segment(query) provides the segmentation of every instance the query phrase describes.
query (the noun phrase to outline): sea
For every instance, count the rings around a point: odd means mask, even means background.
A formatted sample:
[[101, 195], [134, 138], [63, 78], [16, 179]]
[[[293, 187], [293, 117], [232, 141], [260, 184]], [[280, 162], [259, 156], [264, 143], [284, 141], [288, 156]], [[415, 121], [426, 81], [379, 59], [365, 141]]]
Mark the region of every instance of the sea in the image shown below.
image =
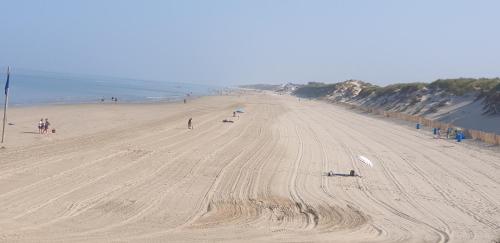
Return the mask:
[[[57, 73], [51, 72], [26, 71], [20, 72], [11, 72], [10, 78], [9, 99], [9, 106], [25, 106], [55, 104], [65, 104], [88, 103], [110, 102], [112, 97], [116, 97], [119, 102], [137, 103], [160, 102], [176, 101], [181, 100], [187, 97], [192, 97], [212, 95], [223, 89], [222, 86], [191, 83], [186, 83], [167, 81], [159, 81], [99, 76], [91, 75]], [[1, 75], [0, 82], [3, 91], [5, 80], [5, 75]]]

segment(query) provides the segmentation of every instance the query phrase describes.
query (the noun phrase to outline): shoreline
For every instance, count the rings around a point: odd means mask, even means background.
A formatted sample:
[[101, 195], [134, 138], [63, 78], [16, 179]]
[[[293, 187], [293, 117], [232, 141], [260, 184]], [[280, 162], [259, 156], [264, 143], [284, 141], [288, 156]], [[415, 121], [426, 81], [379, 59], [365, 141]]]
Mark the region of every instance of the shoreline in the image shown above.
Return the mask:
[[[47, 104], [34, 106], [9, 106], [7, 114], [7, 122], [13, 125], [6, 124], [6, 135], [4, 146], [25, 146], [43, 141], [62, 140], [69, 138], [106, 131], [106, 130], [120, 128], [149, 120], [160, 119], [170, 113], [178, 113], [193, 110], [193, 107], [197, 106], [205, 101], [218, 100], [224, 96], [197, 96], [191, 98], [185, 105], [182, 100], [172, 101], [144, 102], [122, 102], [114, 103], [110, 102], [100, 103], [81, 103]], [[51, 125], [50, 129], [55, 128], [57, 133], [42, 135], [38, 134], [37, 124], [40, 118], [48, 118]]]
[[[165, 103], [169, 103], [182, 102], [184, 98], [164, 98], [160, 99], [145, 99], [129, 100], [123, 99], [125, 100], [120, 100], [116, 103], [115, 103], [109, 99], [102, 102], [100, 100], [92, 101], [85, 101], [77, 102], [79, 101], [59, 102], [34, 103], [18, 103], [8, 104], [9, 109], [10, 108], [36, 107], [56, 106], [61, 105], [59, 106], [70, 105], [81, 105], [104, 104], [142, 104]], [[217, 96], [217, 94], [206, 94], [208, 95], [203, 95], [189, 96], [188, 99], [192, 100], [204, 97], [211, 96]]]

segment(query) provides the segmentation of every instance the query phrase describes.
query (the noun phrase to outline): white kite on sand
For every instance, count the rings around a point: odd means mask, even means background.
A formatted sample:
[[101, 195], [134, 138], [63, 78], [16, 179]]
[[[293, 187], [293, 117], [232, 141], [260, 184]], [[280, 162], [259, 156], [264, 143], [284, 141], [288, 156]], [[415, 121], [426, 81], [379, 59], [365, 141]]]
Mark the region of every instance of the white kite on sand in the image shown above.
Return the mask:
[[371, 167], [373, 167], [373, 163], [367, 158], [363, 156], [359, 155], [359, 160], [364, 163], [370, 166]]

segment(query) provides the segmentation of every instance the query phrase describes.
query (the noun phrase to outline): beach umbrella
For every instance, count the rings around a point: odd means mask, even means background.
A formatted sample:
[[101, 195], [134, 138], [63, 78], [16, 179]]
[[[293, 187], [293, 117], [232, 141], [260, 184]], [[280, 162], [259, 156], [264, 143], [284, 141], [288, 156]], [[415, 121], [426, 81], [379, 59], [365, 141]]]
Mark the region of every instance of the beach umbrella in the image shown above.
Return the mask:
[[360, 161], [370, 166], [371, 167], [373, 167], [373, 163], [367, 158], [361, 155], [358, 156], [358, 157]]

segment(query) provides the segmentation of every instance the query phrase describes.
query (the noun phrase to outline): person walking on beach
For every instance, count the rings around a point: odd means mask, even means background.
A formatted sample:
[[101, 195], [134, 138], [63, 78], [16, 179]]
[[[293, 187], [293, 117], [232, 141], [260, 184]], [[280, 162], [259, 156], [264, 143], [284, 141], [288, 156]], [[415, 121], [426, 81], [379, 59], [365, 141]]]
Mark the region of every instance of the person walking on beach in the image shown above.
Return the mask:
[[42, 134], [44, 129], [44, 124], [43, 119], [42, 117], [38, 123], [39, 134]]
[[48, 120], [48, 118], [46, 118], [45, 121], [44, 126], [43, 133], [48, 133], [48, 131], [50, 124]]
[[192, 122], [192, 118], [189, 118], [188, 123], [188, 129], [193, 129]]

